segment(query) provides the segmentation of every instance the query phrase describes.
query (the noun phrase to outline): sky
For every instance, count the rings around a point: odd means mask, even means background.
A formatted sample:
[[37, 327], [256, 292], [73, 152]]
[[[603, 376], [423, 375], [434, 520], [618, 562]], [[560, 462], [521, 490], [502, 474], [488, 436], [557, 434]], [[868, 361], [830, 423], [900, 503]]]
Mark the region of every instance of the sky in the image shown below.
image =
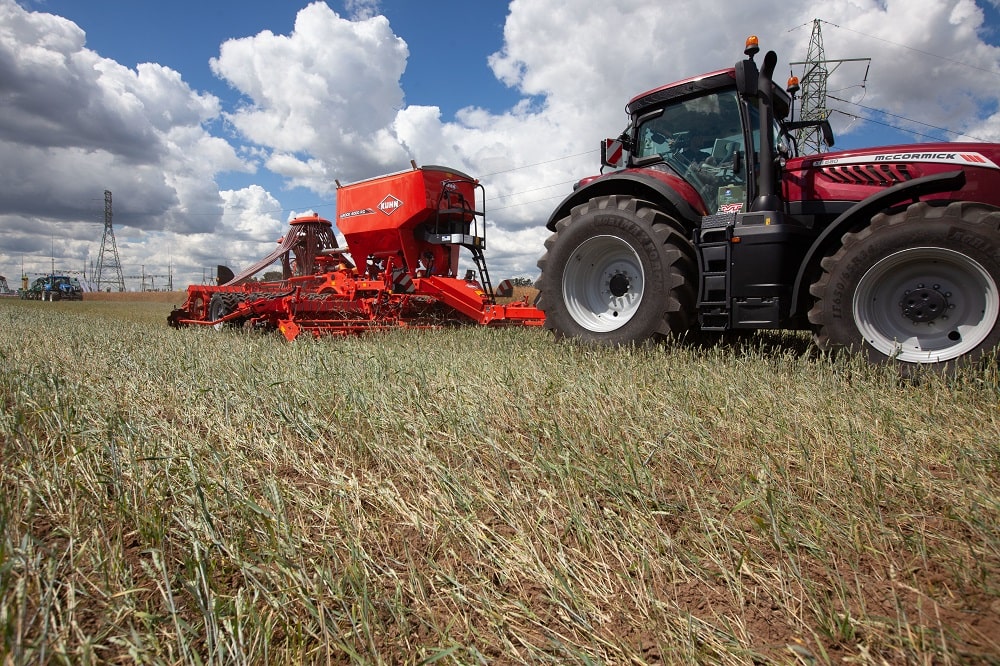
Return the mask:
[[778, 52], [778, 73], [800, 74], [814, 24], [819, 19], [827, 59], [872, 58], [835, 67], [827, 86], [838, 148], [935, 141], [1000, 141], [1000, 0], [763, 0], [736, 4], [728, 0], [422, 0], [200, 0], [0, 0], [0, 272], [14, 285], [21, 273], [94, 270], [104, 230], [104, 191], [112, 191], [114, 233], [127, 289], [164, 288], [169, 274], [176, 289], [211, 278], [220, 262], [238, 270], [270, 252], [292, 218], [310, 211], [334, 219], [337, 181], [347, 183], [408, 168], [410, 163], [450, 165], [481, 180], [486, 190], [487, 258], [493, 278], [536, 277], [549, 215], [580, 178], [599, 172], [599, 142], [626, 127], [625, 102], [640, 92], [693, 75], [728, 67], [741, 58], [746, 35], [758, 34], [762, 49]]

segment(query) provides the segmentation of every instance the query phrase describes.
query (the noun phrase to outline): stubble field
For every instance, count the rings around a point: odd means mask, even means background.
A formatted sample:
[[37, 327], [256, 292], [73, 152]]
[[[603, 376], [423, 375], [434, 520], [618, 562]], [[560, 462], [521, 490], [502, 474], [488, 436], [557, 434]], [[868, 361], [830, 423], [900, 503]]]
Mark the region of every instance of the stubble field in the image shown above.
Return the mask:
[[4, 663], [272, 664], [277, 663], [722, 663], [1000, 663], [1000, 377], [995, 362], [948, 379], [931, 375], [903, 383], [892, 370], [818, 355], [803, 336], [766, 334], [710, 345], [676, 344], [627, 349], [595, 349], [555, 342], [542, 330], [449, 329], [287, 343], [280, 336], [166, 327], [165, 316], [182, 297], [171, 294], [70, 304], [0, 300], [0, 625]]

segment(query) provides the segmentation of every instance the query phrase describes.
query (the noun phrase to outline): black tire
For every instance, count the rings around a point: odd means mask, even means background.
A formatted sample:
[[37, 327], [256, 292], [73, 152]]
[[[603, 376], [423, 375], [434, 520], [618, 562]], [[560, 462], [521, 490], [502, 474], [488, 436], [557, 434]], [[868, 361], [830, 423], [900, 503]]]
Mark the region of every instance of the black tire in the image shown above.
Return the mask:
[[1000, 212], [977, 203], [957, 202], [943, 207], [917, 203], [894, 215], [878, 214], [864, 230], [845, 234], [838, 252], [821, 260], [823, 274], [809, 289], [817, 301], [807, 316], [815, 328], [815, 340], [822, 349], [843, 349], [860, 351], [877, 364], [895, 360], [907, 371], [922, 367], [952, 371], [958, 364], [977, 362], [1000, 341]]
[[[214, 294], [211, 298], [209, 305], [209, 321], [215, 321], [233, 312], [237, 306], [243, 299], [243, 295], [238, 293], [226, 292]], [[226, 321], [224, 325], [235, 325], [239, 322], [233, 321]]]
[[536, 304], [546, 315], [545, 326], [553, 331], [557, 338], [570, 337], [589, 342], [612, 345], [641, 342], [651, 338], [685, 334], [696, 322], [696, 263], [692, 244], [681, 232], [678, 222], [649, 204], [630, 197], [609, 196], [594, 199], [574, 208], [569, 216], [557, 222], [555, 233], [545, 242], [546, 252], [538, 262], [541, 274], [537, 283], [539, 294]]

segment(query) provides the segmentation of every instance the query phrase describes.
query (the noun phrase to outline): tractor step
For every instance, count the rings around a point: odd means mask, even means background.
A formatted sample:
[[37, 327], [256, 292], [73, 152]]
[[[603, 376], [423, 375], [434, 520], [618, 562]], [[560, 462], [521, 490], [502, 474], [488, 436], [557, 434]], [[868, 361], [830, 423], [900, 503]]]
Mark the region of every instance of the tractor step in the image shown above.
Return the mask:
[[696, 230], [694, 240], [696, 248], [699, 267], [698, 309], [699, 313], [699, 323], [702, 330], [711, 331], [723, 331], [730, 328], [731, 302], [730, 275], [732, 229], [735, 225], [737, 217], [736, 213], [724, 213], [704, 217], [700, 228]]

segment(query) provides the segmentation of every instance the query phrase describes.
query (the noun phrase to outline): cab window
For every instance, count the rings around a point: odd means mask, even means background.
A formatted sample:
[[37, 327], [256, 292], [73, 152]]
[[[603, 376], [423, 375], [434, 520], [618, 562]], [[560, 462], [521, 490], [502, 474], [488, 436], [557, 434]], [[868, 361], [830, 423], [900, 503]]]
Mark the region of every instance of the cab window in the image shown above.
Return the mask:
[[634, 158], [658, 156], [698, 191], [709, 213], [713, 213], [745, 203], [745, 175], [734, 169], [736, 152], [746, 155], [739, 100], [735, 90], [726, 90], [705, 96], [680, 101], [666, 106], [661, 114], [642, 123], [637, 129]]

